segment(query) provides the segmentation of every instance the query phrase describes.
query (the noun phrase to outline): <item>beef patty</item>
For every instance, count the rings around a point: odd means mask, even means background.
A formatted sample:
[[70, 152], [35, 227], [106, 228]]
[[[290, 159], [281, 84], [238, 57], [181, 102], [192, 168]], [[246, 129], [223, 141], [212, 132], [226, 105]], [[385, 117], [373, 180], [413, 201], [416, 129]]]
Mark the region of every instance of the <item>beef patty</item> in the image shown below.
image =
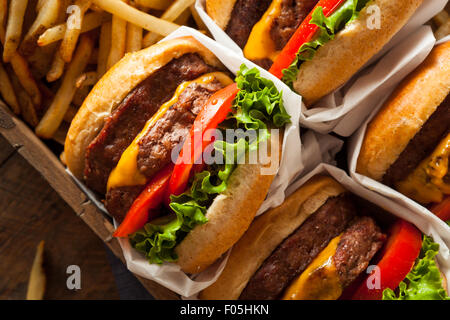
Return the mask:
[[225, 32], [242, 48], [244, 48], [253, 27], [261, 18], [266, 10], [268, 9], [272, 1], [270, 0], [237, 0], [234, 6], [227, 26]]
[[450, 94], [446, 98], [438, 107], [425, 123], [420, 130], [408, 144], [394, 163], [390, 167], [382, 178], [383, 183], [390, 186], [394, 186], [398, 182], [406, 179], [409, 174], [413, 172], [418, 165], [433, 152], [443, 138], [447, 135], [450, 130]]
[[[137, 159], [137, 166], [139, 171], [148, 179], [171, 162], [171, 155], [172, 151], [188, 134], [197, 115], [210, 96], [215, 92], [223, 87], [217, 79], [207, 84], [191, 83], [180, 95], [177, 102], [161, 117], [139, 141], [139, 151]], [[145, 186], [125, 186], [110, 189], [106, 195], [105, 205], [109, 212], [117, 221], [121, 222], [134, 201]]]
[[351, 284], [368, 266], [370, 261], [374, 256], [377, 251], [381, 248], [387, 236], [383, 234], [372, 218], [366, 216], [356, 218], [344, 233], [339, 241], [333, 260], [337, 270], [342, 287], [344, 288]]
[[146, 122], [159, 108], [162, 104], [170, 99], [178, 85], [185, 81], [192, 80], [206, 73], [214, 70], [206, 64], [200, 56], [194, 53], [190, 53], [173, 60], [140, 83], [117, 107], [106, 120], [104, 126], [98, 135], [87, 148], [86, 154], [84, 175], [87, 186], [103, 195], [106, 191], [106, 184], [110, 173], [118, 162], [123, 152], [142, 129]]
[[[280, 15], [274, 18], [270, 31], [270, 38], [274, 41], [276, 50], [282, 50], [293, 34], [314, 7], [318, 2], [318, 0], [284, 0], [281, 2]], [[263, 1], [253, 0], [237, 0], [234, 7], [229, 21], [225, 31], [241, 48], [245, 47], [253, 27], [262, 17], [269, 7], [272, 1], [262, 0]], [[259, 59], [252, 61], [265, 69], [269, 69], [273, 62], [269, 59]]]
[[270, 300], [277, 299], [294, 278], [303, 272], [312, 261], [328, 244], [331, 240], [343, 232], [356, 215], [356, 208], [354, 207], [349, 195], [343, 195], [338, 197], [330, 198], [294, 232], [280, 244], [268, 258], [263, 263], [259, 269], [251, 278], [246, 287], [241, 294], [240, 299], [247, 300]]

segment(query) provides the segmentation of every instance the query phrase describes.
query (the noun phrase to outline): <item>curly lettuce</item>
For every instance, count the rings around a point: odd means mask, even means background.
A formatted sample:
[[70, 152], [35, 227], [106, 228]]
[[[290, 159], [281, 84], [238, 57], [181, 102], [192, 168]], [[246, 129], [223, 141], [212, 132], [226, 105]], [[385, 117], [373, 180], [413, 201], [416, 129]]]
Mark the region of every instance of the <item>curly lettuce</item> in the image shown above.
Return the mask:
[[439, 244], [435, 243], [430, 237], [424, 236], [421, 252], [417, 261], [410, 273], [406, 276], [405, 281], [400, 282], [398, 289], [398, 296], [392, 289], [384, 289], [382, 300], [450, 300], [450, 298], [443, 287], [441, 275], [434, 259], [439, 250]]
[[318, 25], [319, 29], [313, 40], [310, 41], [302, 45], [299, 49], [294, 60], [289, 67], [282, 71], [283, 75], [282, 80], [284, 82], [293, 90], [293, 84], [297, 77], [301, 63], [312, 59], [319, 48], [335, 37], [335, 34], [342, 30], [346, 25], [350, 23], [358, 17], [359, 13], [366, 5], [371, 0], [347, 0], [333, 13], [329, 17], [325, 17], [322, 7], [317, 7], [313, 12], [310, 24]]
[[[206, 212], [208, 207], [217, 195], [224, 192], [227, 188], [227, 183], [240, 157], [250, 151], [256, 150], [259, 144], [270, 137], [269, 127], [281, 127], [290, 122], [290, 117], [283, 106], [282, 93], [278, 91], [272, 81], [262, 78], [256, 68], [250, 69], [242, 64], [235, 80], [239, 89], [240, 89], [232, 105], [232, 112], [226, 121], [226, 126], [236, 129], [249, 130], [254, 130], [259, 133], [249, 141], [244, 138], [238, 138], [234, 141], [224, 141], [220, 140], [214, 142], [214, 152], [220, 154], [222, 158], [221, 165], [215, 164], [208, 166], [206, 170], [196, 174], [188, 191], [178, 196], [171, 195], [170, 207], [174, 214], [164, 218], [146, 224], [144, 228], [130, 236], [131, 245], [145, 255], [150, 263], [175, 262], [177, 258], [174, 248], [195, 226], [207, 223]], [[233, 148], [233, 152], [228, 152]], [[233, 159], [229, 159], [232, 155]]]

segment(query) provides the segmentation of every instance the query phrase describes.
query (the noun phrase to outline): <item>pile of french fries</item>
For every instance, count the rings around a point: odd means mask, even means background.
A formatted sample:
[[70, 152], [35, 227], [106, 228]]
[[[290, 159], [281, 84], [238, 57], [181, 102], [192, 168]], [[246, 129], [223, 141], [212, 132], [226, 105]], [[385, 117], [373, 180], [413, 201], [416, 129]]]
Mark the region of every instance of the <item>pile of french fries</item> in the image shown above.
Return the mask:
[[35, 131], [38, 136], [63, 143], [66, 131], [70, 122], [93, 86], [103, 74], [126, 54], [150, 46], [182, 25], [189, 25], [200, 30], [207, 30], [193, 7], [195, 0], [7, 0], [0, 0], [0, 40], [1, 44], [0, 75], [0, 93], [2, 98], [15, 114], [21, 116]]

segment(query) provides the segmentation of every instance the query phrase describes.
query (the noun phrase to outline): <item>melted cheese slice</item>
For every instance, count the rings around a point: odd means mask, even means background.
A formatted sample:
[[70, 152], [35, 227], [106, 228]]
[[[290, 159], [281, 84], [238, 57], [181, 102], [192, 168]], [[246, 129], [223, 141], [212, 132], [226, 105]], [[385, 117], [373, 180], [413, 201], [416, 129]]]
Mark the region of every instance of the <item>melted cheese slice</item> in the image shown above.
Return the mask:
[[448, 173], [450, 150], [450, 132], [440, 143], [429, 157], [422, 161], [418, 167], [404, 180], [396, 184], [396, 188], [402, 193], [411, 198], [421, 203], [440, 202], [443, 200], [444, 195], [450, 194], [450, 184], [449, 177], [445, 178]]
[[325, 249], [323, 249], [302, 274], [298, 278], [293, 281], [284, 293], [283, 300], [336, 300], [342, 295], [342, 286], [333, 260], [341, 235], [331, 240]]
[[253, 27], [245, 47], [243, 51], [246, 58], [253, 60], [263, 59], [267, 58], [274, 61], [280, 52], [276, 50], [274, 41], [271, 39], [270, 30], [273, 23], [274, 19], [280, 15], [282, 0], [273, 0], [271, 4], [261, 19]]
[[214, 72], [203, 75], [192, 81], [186, 81], [179, 85], [171, 99], [163, 104], [159, 109], [146, 123], [143, 129], [135, 138], [123, 153], [118, 163], [109, 176], [107, 184], [107, 190], [114, 188], [125, 186], [144, 185], [147, 181], [146, 177], [137, 169], [137, 159], [139, 151], [139, 144], [140, 140], [166, 112], [167, 110], [177, 102], [181, 94], [191, 83], [206, 84], [212, 82], [215, 78], [225, 86], [233, 82], [228, 76], [221, 72]]

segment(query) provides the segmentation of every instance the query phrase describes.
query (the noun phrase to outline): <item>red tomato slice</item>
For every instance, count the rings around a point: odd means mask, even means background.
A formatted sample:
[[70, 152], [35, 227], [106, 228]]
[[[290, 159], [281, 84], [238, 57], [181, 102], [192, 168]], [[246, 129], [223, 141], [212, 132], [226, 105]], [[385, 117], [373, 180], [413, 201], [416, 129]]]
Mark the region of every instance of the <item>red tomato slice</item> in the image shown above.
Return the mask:
[[155, 218], [158, 213], [159, 212], [151, 210], [158, 207], [162, 203], [174, 165], [171, 163], [156, 174], [148, 183], [145, 188], [133, 203], [124, 220], [116, 230], [113, 235], [115, 237], [126, 237], [142, 228], [150, 219]]
[[201, 163], [202, 154], [206, 147], [211, 143], [213, 138], [212, 134], [212, 130], [217, 128], [219, 124], [225, 120], [227, 116], [231, 111], [232, 103], [238, 91], [237, 84], [233, 83], [213, 94], [208, 100], [196, 118], [190, 132], [190, 136], [186, 140], [181, 151], [174, 168], [173, 173], [170, 179], [168, 190], [169, 194], [179, 195], [185, 191], [193, 165], [197, 163]]
[[402, 219], [398, 219], [394, 224], [389, 231], [389, 236], [388, 240], [381, 251], [379, 257], [381, 257], [377, 265], [380, 278], [380, 288], [369, 289], [368, 284], [376, 283], [371, 281], [374, 276], [374, 272], [365, 277], [356, 290], [352, 298], [354, 300], [381, 300], [383, 289], [390, 288], [394, 291], [411, 270], [420, 252], [422, 244], [422, 234], [416, 227]]
[[318, 30], [318, 26], [309, 23], [312, 17], [312, 14], [317, 7], [322, 7], [324, 15], [328, 18], [345, 0], [321, 0], [314, 8], [304, 20], [277, 57], [269, 70], [269, 72], [276, 76], [277, 78], [281, 79], [283, 75], [282, 71], [290, 66], [290, 65], [294, 60], [297, 53], [301, 46], [311, 40], [314, 35]]
[[448, 196], [441, 202], [433, 205], [430, 209], [431, 213], [432, 212], [438, 217], [444, 221], [449, 221], [450, 219], [450, 196]]

